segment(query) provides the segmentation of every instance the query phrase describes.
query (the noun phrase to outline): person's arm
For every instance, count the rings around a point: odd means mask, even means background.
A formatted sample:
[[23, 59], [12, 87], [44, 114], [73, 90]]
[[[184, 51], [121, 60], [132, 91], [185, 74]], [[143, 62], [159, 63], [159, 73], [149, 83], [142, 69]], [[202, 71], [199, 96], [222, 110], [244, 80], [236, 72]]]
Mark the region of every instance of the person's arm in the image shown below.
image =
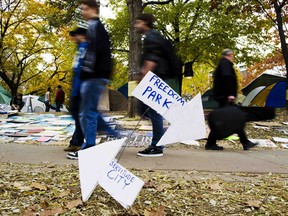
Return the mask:
[[229, 62], [226, 61], [222, 63], [224, 64], [219, 65], [222, 72], [222, 87], [225, 93], [226, 99], [228, 103], [234, 103], [236, 99], [237, 93], [237, 79], [234, 71], [233, 68]]
[[144, 46], [145, 52], [144, 60], [142, 68], [140, 70], [140, 75], [139, 79], [141, 80], [149, 71], [152, 71], [153, 72], [157, 66], [159, 61], [161, 60], [161, 46], [160, 42], [158, 38], [154, 36], [150, 36], [149, 38], [147, 37], [144, 42]]
[[140, 75], [139, 80], [142, 80], [145, 75], [150, 71], [152, 71], [156, 68], [157, 64], [156, 62], [145, 60], [143, 64], [143, 66], [140, 70]]

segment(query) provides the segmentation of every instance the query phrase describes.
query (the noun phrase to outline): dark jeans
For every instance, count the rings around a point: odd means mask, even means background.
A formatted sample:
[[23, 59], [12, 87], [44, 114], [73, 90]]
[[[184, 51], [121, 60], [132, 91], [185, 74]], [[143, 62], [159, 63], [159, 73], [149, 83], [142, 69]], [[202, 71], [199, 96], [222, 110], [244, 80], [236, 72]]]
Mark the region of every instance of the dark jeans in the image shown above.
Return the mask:
[[139, 110], [141, 115], [149, 108], [145, 115], [147, 117], [151, 120], [152, 125], [153, 135], [152, 139], [151, 146], [156, 146], [156, 145], [163, 135], [164, 134], [163, 121], [163, 117], [154, 110], [141, 102], [139, 102]]
[[70, 146], [82, 146], [82, 145], [84, 141], [84, 136], [81, 127], [79, 118], [80, 102], [80, 96], [72, 96], [71, 99], [71, 103], [70, 108], [71, 114], [75, 121], [75, 128], [74, 132], [70, 141]]
[[45, 112], [49, 112], [50, 108], [50, 103], [47, 101], [45, 101]]
[[62, 105], [62, 103], [58, 101], [56, 101], [56, 112], [60, 112], [60, 109]]

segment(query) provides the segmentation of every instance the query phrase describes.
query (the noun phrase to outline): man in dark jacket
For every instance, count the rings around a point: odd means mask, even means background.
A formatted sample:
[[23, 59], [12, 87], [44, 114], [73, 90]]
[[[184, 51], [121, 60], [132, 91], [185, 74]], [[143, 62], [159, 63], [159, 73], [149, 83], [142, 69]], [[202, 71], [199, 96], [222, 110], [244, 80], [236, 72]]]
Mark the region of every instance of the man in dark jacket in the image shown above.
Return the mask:
[[[81, 83], [80, 92], [80, 109], [79, 114], [81, 127], [85, 140], [80, 150], [95, 146], [96, 134], [100, 124], [103, 129], [106, 130], [109, 135], [117, 136], [117, 133], [112, 130], [106, 123], [97, 109], [100, 97], [109, 81], [112, 71], [112, 63], [110, 45], [109, 36], [103, 25], [99, 19], [99, 4], [94, 0], [82, 0], [80, 7], [83, 18], [88, 21], [87, 38], [88, 46], [82, 62], [80, 76]], [[66, 156], [70, 159], [78, 159], [78, 152], [71, 152]]]
[[[138, 32], [144, 34], [141, 68], [140, 71], [140, 80], [150, 71], [151, 71], [161, 78], [172, 88], [178, 93], [179, 91], [179, 82], [177, 78], [177, 71], [173, 70], [173, 65], [171, 65], [171, 59], [167, 55], [166, 51], [168, 47], [167, 40], [158, 32], [153, 29], [153, 16], [150, 14], [143, 14], [136, 18], [135, 28]], [[151, 145], [146, 149], [137, 153], [138, 156], [151, 157], [159, 156], [163, 156], [163, 147], [156, 146], [158, 142], [161, 138], [164, 133], [163, 124], [163, 117], [150, 107], [149, 110], [147, 105], [143, 105], [142, 109], [144, 110], [148, 109], [146, 116], [151, 119], [153, 131], [153, 136]], [[176, 61], [176, 59], [173, 60]]]
[[[219, 102], [220, 108], [228, 104], [234, 104], [237, 96], [238, 87], [238, 83], [236, 74], [235, 70], [233, 66], [234, 56], [233, 52], [229, 49], [225, 49], [222, 53], [222, 58], [219, 63], [214, 74], [214, 79], [213, 86], [214, 98]], [[211, 129], [205, 148], [205, 149], [210, 150], [223, 150], [223, 147], [216, 145], [217, 136], [213, 130]], [[257, 145], [249, 141], [245, 133], [244, 128], [239, 131], [237, 131], [244, 150], [248, 150]]]

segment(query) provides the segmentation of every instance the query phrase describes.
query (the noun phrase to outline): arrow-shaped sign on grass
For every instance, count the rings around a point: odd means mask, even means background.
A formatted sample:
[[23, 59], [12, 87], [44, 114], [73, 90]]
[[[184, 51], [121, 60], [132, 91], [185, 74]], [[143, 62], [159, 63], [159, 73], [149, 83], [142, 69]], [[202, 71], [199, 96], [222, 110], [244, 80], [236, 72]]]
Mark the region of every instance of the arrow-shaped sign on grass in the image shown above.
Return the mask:
[[199, 139], [206, 137], [206, 131], [203, 107], [200, 94], [195, 97], [188, 103], [180, 96], [167, 84], [160, 78], [152, 72], [148, 72], [146, 75], [132, 93], [133, 95], [163, 116], [171, 125], [158, 143], [157, 145], [164, 145], [183, 141]]
[[137, 196], [141, 190], [144, 184], [144, 182], [136, 176], [115, 161], [116, 156], [125, 142], [127, 138], [116, 140], [108, 142], [103, 143], [98, 145], [78, 152], [79, 160], [79, 165], [80, 181], [82, 197], [83, 202], [87, 201], [95, 189], [98, 184], [100, 185], [113, 197], [124, 207], [127, 208], [133, 204]]

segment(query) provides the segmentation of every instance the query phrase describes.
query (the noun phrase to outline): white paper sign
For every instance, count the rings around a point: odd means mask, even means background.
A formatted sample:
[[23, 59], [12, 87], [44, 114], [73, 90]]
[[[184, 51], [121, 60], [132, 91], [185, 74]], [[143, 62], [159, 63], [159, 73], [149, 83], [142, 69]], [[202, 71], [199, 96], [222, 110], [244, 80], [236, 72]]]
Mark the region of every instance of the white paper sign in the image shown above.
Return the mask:
[[173, 104], [177, 104], [183, 107], [185, 103], [186, 103], [184, 99], [180, 96], [168, 85], [160, 78], [152, 72], [148, 72], [131, 94], [149, 106], [163, 116], [169, 109], [172, 105]]
[[144, 184], [144, 182], [125, 168], [113, 160], [109, 163], [108, 163], [103, 167], [103, 171], [99, 181], [99, 184], [116, 200], [125, 208], [132, 206], [134, 202], [142, 188]]
[[125, 142], [127, 138], [122, 138], [124, 139], [115, 140], [108, 142], [103, 143], [87, 149], [78, 151], [78, 158], [79, 168], [80, 182], [82, 197], [83, 202], [87, 201], [93, 192], [97, 185], [99, 181], [99, 177], [102, 172], [103, 166], [108, 163], [116, 157], [122, 146]]
[[179, 96], [174, 90], [161, 79], [152, 72], [148, 72], [146, 75], [132, 93], [133, 95], [156, 111], [164, 117], [171, 125], [156, 146], [163, 145], [190, 140], [200, 139], [206, 137], [206, 129], [205, 124], [204, 113], [200, 94], [194, 97], [190, 102], [186, 103], [184, 99]]
[[191, 101], [185, 104], [185, 106], [179, 106], [178, 104], [174, 104], [168, 112], [163, 117], [171, 119], [168, 121], [172, 124], [165, 133], [157, 144], [159, 146], [179, 142], [190, 140], [194, 140], [201, 139], [206, 137], [206, 130], [205, 121], [202, 103], [200, 94], [196, 95]]

